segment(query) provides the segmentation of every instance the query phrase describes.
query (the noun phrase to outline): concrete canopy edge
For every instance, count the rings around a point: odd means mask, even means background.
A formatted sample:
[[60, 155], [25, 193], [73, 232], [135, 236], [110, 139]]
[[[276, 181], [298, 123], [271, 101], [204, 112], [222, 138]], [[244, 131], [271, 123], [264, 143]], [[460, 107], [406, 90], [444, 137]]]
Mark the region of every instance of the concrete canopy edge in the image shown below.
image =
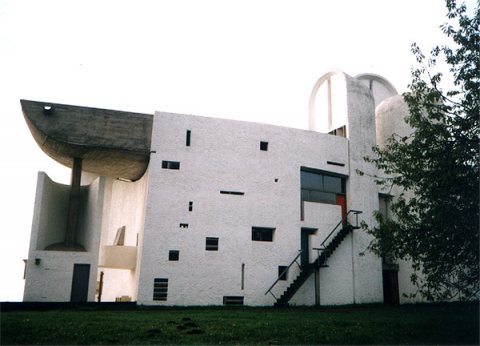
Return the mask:
[[36, 142], [45, 153], [58, 162], [68, 167], [72, 167], [74, 157], [83, 159], [83, 170], [106, 176], [126, 179], [134, 181], [140, 179], [146, 171], [149, 161], [153, 118], [153, 114], [145, 114], [43, 102], [25, 100], [21, 100], [22, 111], [28, 126]]

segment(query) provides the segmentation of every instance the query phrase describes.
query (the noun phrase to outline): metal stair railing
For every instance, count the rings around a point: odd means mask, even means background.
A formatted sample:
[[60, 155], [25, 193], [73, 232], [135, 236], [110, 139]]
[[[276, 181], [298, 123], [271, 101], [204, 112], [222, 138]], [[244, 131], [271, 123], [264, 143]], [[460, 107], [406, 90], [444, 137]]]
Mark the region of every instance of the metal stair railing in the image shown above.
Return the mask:
[[341, 230], [342, 229], [346, 226], [351, 225], [348, 221], [348, 215], [351, 213], [355, 215], [355, 228], [358, 228], [358, 215], [363, 213], [362, 211], [354, 210], [352, 209], [347, 212], [345, 216], [345, 220], [342, 219], [332, 230], [322, 242], [319, 247], [315, 248], [311, 248], [314, 250], [317, 250], [317, 264], [319, 260], [321, 252], [324, 252], [329, 251], [325, 245], [330, 238], [337, 230], [340, 226], [342, 226]]
[[301, 268], [302, 268], [300, 264], [297, 260], [300, 256], [301, 255], [303, 250], [299, 250], [299, 252], [296, 256], [286, 268], [286, 269], [282, 271], [282, 272], [275, 281], [265, 293], [265, 295], [269, 293], [277, 300], [279, 299], [272, 293], [272, 291], [273, 288], [284, 275], [285, 274], [286, 274], [291, 266], [295, 263]]
[[[330, 238], [337, 230], [341, 226], [343, 226], [342, 229], [346, 226], [350, 225], [348, 222], [348, 215], [352, 213], [355, 215], [355, 228], [358, 228], [358, 215], [362, 213], [362, 211], [354, 210], [349, 210], [345, 215], [345, 221], [343, 218], [332, 230], [323, 241], [318, 248], [312, 248], [317, 251], [317, 259], [312, 264], [316, 263], [319, 264], [320, 258], [320, 251], [329, 251], [325, 245]], [[291, 266], [295, 263], [299, 266], [301, 270], [305, 269], [301, 265], [297, 260], [300, 256], [304, 250], [299, 250], [299, 252], [296, 256], [286, 268], [278, 277], [275, 281], [265, 293], [265, 295], [269, 293], [278, 301], [278, 298], [273, 294], [272, 290], [281, 278], [287, 273]]]

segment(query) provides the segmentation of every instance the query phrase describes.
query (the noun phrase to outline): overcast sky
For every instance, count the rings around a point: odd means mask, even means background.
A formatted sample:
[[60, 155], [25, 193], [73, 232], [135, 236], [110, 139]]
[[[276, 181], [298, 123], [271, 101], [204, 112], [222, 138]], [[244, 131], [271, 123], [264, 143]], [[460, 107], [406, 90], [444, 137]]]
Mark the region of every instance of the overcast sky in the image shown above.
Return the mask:
[[337, 68], [352, 76], [362, 73], [380, 74], [392, 82], [399, 92], [406, 91], [414, 61], [409, 46], [416, 41], [425, 51], [446, 40], [438, 26], [446, 21], [444, 0], [409, 0], [225, 1], [85, 1], [42, 1], [0, 0], [0, 111], [1, 127], [0, 212], [2, 224], [0, 243], [1, 282], [0, 301], [21, 301], [23, 296], [23, 259], [27, 259], [37, 171], [44, 171], [57, 181], [68, 182], [69, 172], [44, 154], [34, 142], [22, 116], [19, 100], [24, 99], [150, 113], [157, 110], [251, 121], [306, 129], [308, 122], [308, 101], [312, 87], [320, 76], [331, 68]]

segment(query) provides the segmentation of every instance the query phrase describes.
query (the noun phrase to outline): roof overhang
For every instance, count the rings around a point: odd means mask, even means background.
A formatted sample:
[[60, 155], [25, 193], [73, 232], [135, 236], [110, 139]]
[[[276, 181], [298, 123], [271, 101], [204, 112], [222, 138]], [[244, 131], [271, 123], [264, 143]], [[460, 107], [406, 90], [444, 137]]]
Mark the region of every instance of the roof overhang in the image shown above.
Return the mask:
[[58, 162], [72, 168], [74, 158], [82, 158], [82, 170], [101, 175], [135, 181], [141, 178], [148, 167], [152, 132], [153, 115], [120, 111], [33, 101], [21, 100], [22, 111], [29, 128], [36, 142], [44, 152]]

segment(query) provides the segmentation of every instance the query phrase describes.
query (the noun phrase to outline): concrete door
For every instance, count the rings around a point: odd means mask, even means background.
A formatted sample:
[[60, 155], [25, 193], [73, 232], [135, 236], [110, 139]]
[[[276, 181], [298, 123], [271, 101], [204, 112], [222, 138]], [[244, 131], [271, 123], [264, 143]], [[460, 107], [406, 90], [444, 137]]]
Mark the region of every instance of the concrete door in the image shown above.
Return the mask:
[[90, 264], [74, 264], [73, 276], [72, 281], [71, 295], [70, 302], [86, 302], [88, 297], [88, 292], [90, 269]]

